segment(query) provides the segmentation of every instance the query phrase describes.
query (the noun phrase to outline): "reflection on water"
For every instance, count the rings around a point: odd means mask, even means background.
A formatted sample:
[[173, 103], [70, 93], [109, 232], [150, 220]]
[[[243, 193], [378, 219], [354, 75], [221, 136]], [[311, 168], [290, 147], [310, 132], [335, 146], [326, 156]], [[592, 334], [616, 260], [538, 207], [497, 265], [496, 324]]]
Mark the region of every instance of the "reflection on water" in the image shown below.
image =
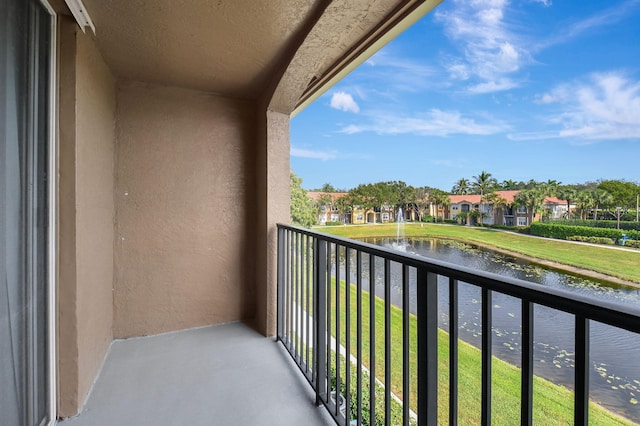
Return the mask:
[[[564, 273], [491, 251], [455, 241], [432, 239], [408, 239], [407, 252], [467, 267], [525, 280], [550, 287], [564, 289], [589, 297], [625, 305], [640, 306], [640, 291], [635, 288], [599, 282]], [[592, 366], [590, 377], [590, 397], [602, 405], [635, 421], [640, 422], [640, 363], [636, 361], [640, 348], [639, 335], [591, 321], [590, 332], [590, 361]], [[534, 308], [534, 373], [572, 389], [574, 381], [574, 319], [571, 315], [536, 304]], [[497, 293], [493, 295], [493, 355], [519, 367], [521, 346], [520, 329], [521, 303], [519, 299]], [[481, 343], [481, 293], [479, 288], [465, 283], [459, 283], [459, 334], [461, 339], [479, 347]], [[439, 299], [440, 327], [448, 331], [448, 279], [440, 277]], [[391, 301], [398, 307], [401, 303], [401, 268], [399, 264], [391, 263], [392, 284]], [[376, 295], [383, 296], [383, 259], [376, 259]], [[410, 292], [411, 312], [416, 312], [415, 271], [411, 271], [412, 288]], [[391, 247], [394, 240], [381, 238], [364, 240], [370, 243]], [[368, 256], [363, 256], [363, 271], [368, 271]], [[368, 281], [364, 281], [364, 287], [368, 289]]]

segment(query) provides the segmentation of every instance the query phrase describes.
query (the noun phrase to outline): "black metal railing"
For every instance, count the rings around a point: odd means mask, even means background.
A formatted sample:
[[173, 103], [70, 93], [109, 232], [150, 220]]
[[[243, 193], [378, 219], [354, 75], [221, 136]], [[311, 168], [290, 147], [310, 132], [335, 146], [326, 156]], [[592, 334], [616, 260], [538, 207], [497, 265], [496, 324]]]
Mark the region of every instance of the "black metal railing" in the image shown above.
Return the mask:
[[491, 425], [492, 377], [492, 295], [498, 293], [517, 298], [521, 304], [521, 425], [531, 425], [533, 421], [533, 369], [534, 306], [540, 305], [571, 314], [575, 320], [574, 342], [575, 346], [574, 425], [588, 425], [589, 404], [589, 324], [594, 321], [640, 334], [640, 310], [592, 300], [573, 293], [412, 255], [395, 250], [286, 225], [278, 225], [278, 336], [316, 392], [317, 403], [325, 405], [339, 425], [409, 424], [438, 425], [438, 292], [448, 287], [448, 424], [458, 425], [458, 287], [461, 282], [478, 287], [481, 292], [481, 400], [479, 417], [482, 425]]

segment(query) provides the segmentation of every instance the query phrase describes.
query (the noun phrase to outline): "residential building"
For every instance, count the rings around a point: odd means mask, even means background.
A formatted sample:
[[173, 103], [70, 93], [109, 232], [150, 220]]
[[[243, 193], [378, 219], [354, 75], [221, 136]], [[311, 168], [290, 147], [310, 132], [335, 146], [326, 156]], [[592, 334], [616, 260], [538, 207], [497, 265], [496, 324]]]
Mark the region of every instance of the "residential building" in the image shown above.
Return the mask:
[[348, 194], [343, 192], [333, 192], [335, 193], [326, 192], [308, 191], [307, 196], [313, 200], [315, 205], [316, 205], [324, 199], [328, 201], [317, 207], [319, 208], [317, 225], [324, 225], [328, 222], [333, 222], [354, 223], [350, 219], [351, 215], [346, 212], [341, 212], [337, 206], [335, 201]]
[[[478, 211], [480, 214], [477, 219], [467, 220], [467, 223], [475, 223], [474, 220], [480, 220], [483, 225], [529, 226], [530, 218], [526, 206], [518, 205], [514, 205], [515, 196], [521, 191], [517, 190], [495, 191], [494, 193], [504, 200], [504, 205], [499, 207], [495, 207], [490, 203], [483, 199], [481, 194], [449, 195], [450, 205], [444, 212], [447, 219], [456, 220], [459, 214], [463, 213], [467, 214], [473, 211]], [[543, 205], [549, 219], [558, 219], [566, 216], [567, 208], [567, 202], [554, 197], [547, 196]], [[540, 220], [542, 215], [535, 215], [534, 220]]]

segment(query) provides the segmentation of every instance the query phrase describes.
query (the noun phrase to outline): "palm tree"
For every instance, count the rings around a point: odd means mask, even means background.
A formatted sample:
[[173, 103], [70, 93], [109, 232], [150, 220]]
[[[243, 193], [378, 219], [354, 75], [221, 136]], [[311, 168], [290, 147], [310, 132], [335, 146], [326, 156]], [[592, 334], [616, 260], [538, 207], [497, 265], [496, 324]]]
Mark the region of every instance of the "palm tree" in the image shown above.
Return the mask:
[[567, 219], [571, 219], [571, 209], [570, 207], [572, 199], [575, 201], [577, 195], [577, 191], [570, 187], [560, 187], [557, 192], [559, 198], [567, 201]]
[[577, 207], [580, 212], [580, 220], [586, 220], [588, 216], [588, 211], [591, 206], [595, 205], [592, 195], [590, 191], [581, 191], [577, 193], [576, 200]]
[[546, 195], [543, 191], [536, 189], [529, 189], [527, 190], [523, 190], [516, 195], [514, 199], [519, 205], [523, 205], [527, 208], [527, 212], [529, 217], [528, 220], [529, 225], [534, 221], [535, 215], [542, 212], [542, 210], [546, 196]]
[[458, 195], [464, 195], [468, 193], [470, 188], [470, 184], [469, 180], [465, 178], [461, 178], [455, 183], [452, 189], [452, 193]]
[[608, 205], [612, 203], [613, 197], [606, 191], [601, 189], [597, 189], [592, 192], [592, 197], [594, 204], [594, 223], [597, 223], [598, 209], [599, 207]]
[[442, 220], [444, 223], [444, 207], [450, 204], [450, 200], [449, 195], [445, 192], [440, 190], [434, 189], [429, 194], [429, 201], [435, 204], [436, 208], [436, 221], [437, 223], [438, 211], [438, 207], [443, 206]]
[[495, 223], [495, 215], [497, 210], [502, 209], [507, 206], [507, 200], [501, 196], [498, 192], [493, 192], [483, 196], [482, 201], [483, 203], [491, 205], [491, 213], [494, 219], [494, 225]]
[[472, 187], [476, 193], [479, 193], [482, 197], [485, 193], [490, 192], [494, 189], [497, 184], [497, 179], [493, 178], [491, 174], [483, 170], [479, 175], [473, 177]]
[[512, 190], [517, 189], [517, 184], [514, 180], [508, 179], [510, 180], [504, 180], [500, 185], [500, 187], [504, 190]]

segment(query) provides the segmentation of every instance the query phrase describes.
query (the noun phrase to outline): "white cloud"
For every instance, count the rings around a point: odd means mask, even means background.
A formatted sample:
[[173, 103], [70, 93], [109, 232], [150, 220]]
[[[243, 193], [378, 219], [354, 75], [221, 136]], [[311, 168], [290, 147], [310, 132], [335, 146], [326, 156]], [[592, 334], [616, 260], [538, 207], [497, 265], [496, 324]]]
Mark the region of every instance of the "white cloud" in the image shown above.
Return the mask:
[[302, 149], [291, 146], [290, 151], [290, 155], [293, 157], [319, 159], [324, 161], [333, 159], [337, 158], [337, 154], [334, 152], [320, 151], [316, 151], [312, 150]]
[[360, 110], [359, 105], [355, 101], [352, 96], [352, 95], [342, 91], [338, 91], [333, 93], [330, 103], [330, 106], [335, 109], [347, 112], [351, 112], [358, 113]]
[[559, 112], [546, 118], [547, 124], [558, 127], [554, 130], [547, 130], [540, 132], [517, 133], [508, 136], [514, 140], [534, 140], [558, 138], [569, 139], [577, 143], [591, 143], [603, 140], [640, 139], [640, 81], [630, 79], [622, 72], [595, 73], [582, 81], [561, 85], [537, 97], [535, 102], [553, 107], [559, 107]]
[[364, 124], [352, 124], [341, 129], [341, 133], [352, 134], [366, 132], [374, 132], [378, 134], [414, 134], [428, 136], [437, 136], [444, 137], [455, 134], [478, 135], [489, 135], [504, 132], [508, 127], [503, 123], [490, 120], [481, 124], [474, 118], [463, 116], [459, 111], [444, 111], [437, 109], [433, 109], [423, 114], [411, 117], [394, 116], [385, 111], [369, 116], [369, 122]]
[[598, 28], [613, 25], [633, 15], [632, 9], [640, 7], [640, 1], [636, 0], [622, 2], [607, 9], [601, 10], [590, 16], [579, 21], [563, 25], [562, 29], [557, 33], [553, 34], [537, 46], [536, 49], [542, 49], [557, 44], [564, 43], [585, 33], [591, 33]]
[[502, 91], [517, 87], [521, 84], [512, 76], [522, 69], [523, 65], [529, 62], [531, 57], [524, 40], [511, 30], [505, 19], [505, 14], [508, 4], [507, 0], [452, 0], [450, 10], [436, 12], [436, 19], [443, 23], [445, 34], [457, 45], [462, 56], [446, 60], [450, 78], [457, 80], [469, 80], [468, 91], [472, 93], [486, 93]]
[[538, 3], [545, 7], [549, 7], [552, 5], [552, 1], [550, 0], [533, 0], [534, 3]]

